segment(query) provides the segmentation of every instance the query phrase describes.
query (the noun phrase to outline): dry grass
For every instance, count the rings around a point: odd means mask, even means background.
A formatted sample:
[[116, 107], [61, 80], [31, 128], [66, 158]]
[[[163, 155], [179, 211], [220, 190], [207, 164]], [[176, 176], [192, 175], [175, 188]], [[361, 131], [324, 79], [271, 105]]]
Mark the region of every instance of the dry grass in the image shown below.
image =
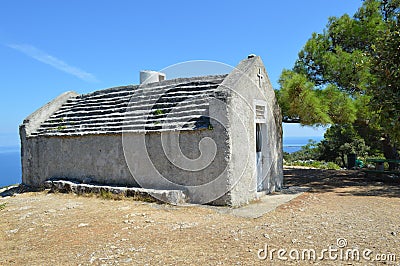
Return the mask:
[[[134, 264], [211, 265], [221, 264], [232, 265], [268, 265], [271, 261], [258, 259], [257, 252], [267, 244], [269, 248], [301, 249], [312, 248], [318, 251], [336, 245], [337, 238], [346, 238], [349, 247], [363, 249], [368, 248], [377, 253], [396, 253], [400, 261], [400, 196], [398, 185], [370, 181], [353, 172], [310, 170], [290, 170], [286, 172], [287, 184], [314, 186], [312, 190], [258, 219], [247, 219], [219, 213], [212, 209], [192, 206], [178, 207], [169, 205], [128, 200], [105, 200], [108, 196], [102, 198], [77, 196], [72, 194], [49, 194], [45, 192], [26, 193], [13, 197], [0, 199], [0, 204], [7, 202], [7, 207], [0, 212], [0, 265], [100, 265]], [[322, 265], [357, 265], [356, 262], [326, 260], [313, 262]], [[275, 256], [274, 265], [290, 264], [297, 265], [297, 261], [279, 261]], [[310, 264], [302, 260], [299, 264]], [[361, 260], [360, 265], [367, 263]]]

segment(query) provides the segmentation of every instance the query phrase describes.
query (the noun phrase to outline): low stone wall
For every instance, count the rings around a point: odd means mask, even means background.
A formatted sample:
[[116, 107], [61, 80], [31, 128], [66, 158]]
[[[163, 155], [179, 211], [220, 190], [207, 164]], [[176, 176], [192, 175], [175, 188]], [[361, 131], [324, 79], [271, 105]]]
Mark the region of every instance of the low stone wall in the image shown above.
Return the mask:
[[128, 197], [132, 198], [136, 200], [147, 201], [163, 202], [175, 205], [183, 204], [187, 202], [188, 198], [183, 191], [175, 190], [159, 190], [139, 188], [129, 187], [104, 186], [98, 185], [86, 184], [82, 184], [70, 181], [60, 180], [50, 180], [45, 182], [45, 187], [51, 190], [49, 192], [74, 193], [79, 195], [92, 194], [97, 194], [105, 197], [111, 194], [117, 196]]

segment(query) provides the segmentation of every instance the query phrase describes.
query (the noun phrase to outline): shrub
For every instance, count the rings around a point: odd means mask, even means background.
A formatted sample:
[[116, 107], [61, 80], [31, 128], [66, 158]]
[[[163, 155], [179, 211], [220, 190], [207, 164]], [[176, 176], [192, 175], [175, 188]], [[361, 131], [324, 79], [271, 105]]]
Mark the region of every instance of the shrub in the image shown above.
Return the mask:
[[4, 203], [0, 204], [0, 210], [6, 209], [5, 208], [7, 204], [8, 203]]
[[301, 161], [303, 160], [299, 160], [297, 161], [287, 162], [286, 165], [293, 166], [300, 166], [316, 168], [321, 169], [328, 169], [339, 170], [342, 168], [336, 164], [332, 162], [317, 161], [313, 160], [309, 160]]

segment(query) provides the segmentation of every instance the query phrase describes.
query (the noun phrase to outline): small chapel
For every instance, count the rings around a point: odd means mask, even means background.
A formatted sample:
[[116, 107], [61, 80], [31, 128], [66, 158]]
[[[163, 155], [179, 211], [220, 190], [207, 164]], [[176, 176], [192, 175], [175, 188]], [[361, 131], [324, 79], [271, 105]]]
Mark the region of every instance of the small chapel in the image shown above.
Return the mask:
[[188, 203], [238, 206], [246, 204], [264, 195], [281, 189], [283, 181], [282, 134], [282, 115], [264, 65], [259, 56], [251, 55], [239, 63], [231, 72], [224, 75], [216, 75], [170, 79], [162, 73], [152, 71], [142, 72], [141, 84], [116, 87], [80, 95], [74, 92], [65, 92], [27, 117], [20, 127], [22, 171], [22, 183], [37, 188], [42, 187], [47, 180], [70, 180], [76, 182], [144, 189], [149, 191], [168, 190], [181, 191]]

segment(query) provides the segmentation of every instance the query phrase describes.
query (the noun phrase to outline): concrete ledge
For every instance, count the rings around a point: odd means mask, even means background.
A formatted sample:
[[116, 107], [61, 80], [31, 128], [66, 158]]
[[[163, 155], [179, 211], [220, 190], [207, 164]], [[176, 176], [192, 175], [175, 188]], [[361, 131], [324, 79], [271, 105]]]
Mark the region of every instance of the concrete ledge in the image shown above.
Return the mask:
[[311, 189], [307, 187], [296, 187], [294, 186], [292, 187], [282, 189], [278, 192], [271, 194], [260, 196], [258, 200], [248, 205], [236, 208], [211, 207], [217, 211], [217, 212], [225, 214], [229, 214], [240, 217], [256, 219], [284, 204], [285, 204], [304, 193]]
[[76, 183], [76, 182], [61, 180], [49, 180], [45, 182], [45, 187], [52, 192], [71, 193], [71, 192], [79, 195], [88, 194], [95, 194], [106, 195], [109, 193], [118, 196], [130, 197], [136, 200], [145, 201], [154, 201], [163, 202], [175, 205], [185, 204], [188, 200], [188, 198], [184, 192], [180, 190], [161, 190], [149, 189], [133, 187], [123, 187], [99, 185]]

